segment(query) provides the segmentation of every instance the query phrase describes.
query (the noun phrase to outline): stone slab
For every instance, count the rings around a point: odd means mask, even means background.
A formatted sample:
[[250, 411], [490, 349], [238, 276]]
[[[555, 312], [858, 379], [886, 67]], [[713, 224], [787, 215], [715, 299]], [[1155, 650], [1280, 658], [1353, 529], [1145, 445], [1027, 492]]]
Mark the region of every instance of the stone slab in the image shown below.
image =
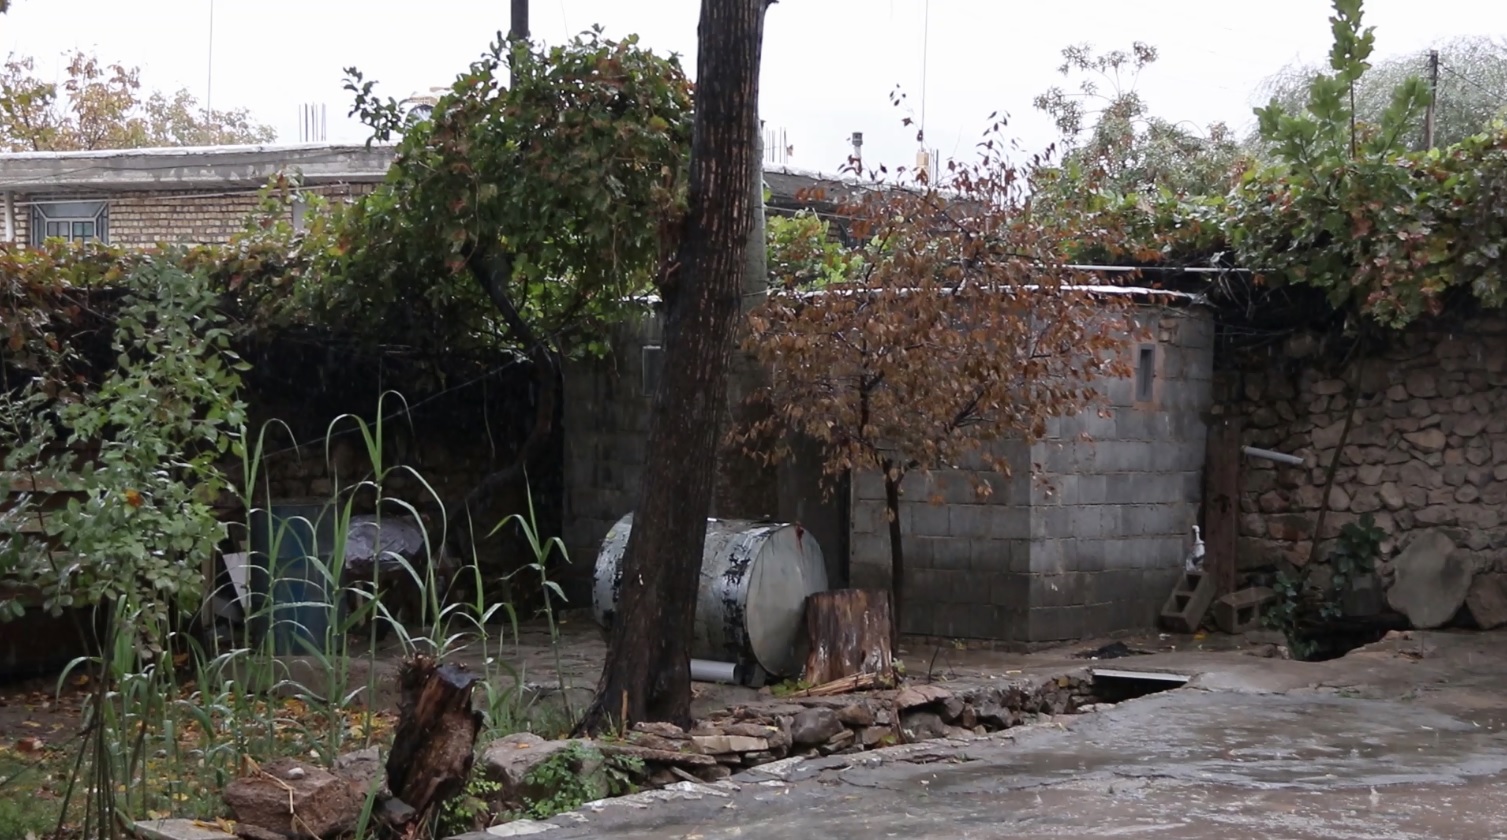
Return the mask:
[[1474, 579], [1466, 596], [1465, 602], [1475, 623], [1483, 630], [1493, 629], [1507, 624], [1507, 574], [1493, 573], [1478, 576]]
[[1475, 573], [1473, 561], [1469, 555], [1458, 551], [1452, 539], [1440, 530], [1422, 532], [1391, 562], [1396, 576], [1387, 593], [1387, 603], [1395, 610], [1407, 616], [1413, 627], [1420, 629], [1438, 628], [1450, 621], [1464, 603]]
[[165, 819], [139, 822], [134, 825], [134, 833], [143, 840], [236, 840], [235, 835], [226, 833], [215, 828], [210, 824], [188, 819]]

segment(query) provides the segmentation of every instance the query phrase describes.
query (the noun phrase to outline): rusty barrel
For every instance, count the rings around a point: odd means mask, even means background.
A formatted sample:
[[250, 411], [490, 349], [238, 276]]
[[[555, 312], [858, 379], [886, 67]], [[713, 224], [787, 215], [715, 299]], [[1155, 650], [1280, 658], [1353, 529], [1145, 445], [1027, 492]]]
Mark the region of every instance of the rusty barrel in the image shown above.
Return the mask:
[[[811, 533], [799, 525], [741, 520], [709, 519], [698, 588], [694, 636], [691, 642], [692, 658], [757, 665], [772, 676], [787, 676], [799, 673], [805, 656], [804, 604], [808, 595], [828, 589], [826, 568], [821, 549]], [[593, 579], [593, 613], [599, 625], [609, 628], [620, 592], [623, 558], [632, 526], [632, 514], [627, 514], [609, 530], [598, 554]]]

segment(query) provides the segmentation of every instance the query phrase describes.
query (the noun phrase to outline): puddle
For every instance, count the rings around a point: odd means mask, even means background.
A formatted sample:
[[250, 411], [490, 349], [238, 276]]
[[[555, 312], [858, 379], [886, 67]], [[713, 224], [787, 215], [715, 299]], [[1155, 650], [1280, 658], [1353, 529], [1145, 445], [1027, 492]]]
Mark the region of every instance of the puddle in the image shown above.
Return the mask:
[[1180, 693], [1165, 694], [1106, 711], [1075, 726], [1072, 732], [1029, 733], [975, 768], [958, 766], [931, 787], [965, 793], [1017, 789], [1070, 778], [1152, 778], [1264, 788], [1327, 789], [1337, 787], [1435, 783], [1450, 784], [1507, 771], [1507, 735], [1433, 710], [1389, 702], [1317, 696]]

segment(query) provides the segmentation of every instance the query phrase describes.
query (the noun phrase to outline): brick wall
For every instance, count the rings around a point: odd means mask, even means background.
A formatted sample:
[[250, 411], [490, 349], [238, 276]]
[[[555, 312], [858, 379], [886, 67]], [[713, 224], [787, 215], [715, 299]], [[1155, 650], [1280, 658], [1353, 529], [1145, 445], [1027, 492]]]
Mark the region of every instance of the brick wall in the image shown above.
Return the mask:
[[[1154, 334], [1156, 369], [1150, 400], [1137, 400], [1133, 378], [1105, 383], [1111, 417], [1092, 412], [1052, 422], [1046, 439], [1028, 448], [1024, 443], [1004, 444], [1000, 453], [1017, 468], [1011, 478], [967, 469], [906, 477], [900, 511], [907, 571], [904, 632], [924, 635], [1029, 642], [1046, 642], [1151, 627], [1182, 566], [1198, 515], [1207, 427], [1204, 417], [1212, 402], [1212, 321], [1198, 310], [1181, 310], [1142, 316]], [[890, 558], [881, 479], [865, 474], [853, 481], [851, 559], [854, 586], [889, 586]], [[979, 500], [971, 487], [979, 477], [992, 483], [993, 495]]]
[[[16, 197], [16, 242], [28, 243], [33, 201], [107, 200], [108, 204], [108, 238], [110, 243], [126, 247], [147, 247], [161, 243], [190, 244], [224, 243], [243, 228], [248, 217], [258, 206], [258, 190], [229, 188], [224, 190], [166, 191], [124, 191], [107, 194], [80, 194], [77, 198], [38, 194]], [[332, 201], [345, 199], [371, 191], [371, 184], [312, 185], [304, 191], [321, 195]]]
[[1314, 353], [1318, 343], [1308, 336], [1296, 337], [1269, 357], [1220, 375], [1220, 412], [1242, 418], [1242, 444], [1302, 456], [1303, 466], [1289, 467], [1253, 458], [1242, 459], [1238, 568], [1251, 574], [1308, 562], [1329, 463], [1338, 448], [1339, 460], [1321, 540], [1334, 538], [1343, 526], [1369, 514], [1387, 536], [1381, 546], [1383, 558], [1391, 558], [1420, 532], [1439, 529], [1473, 557], [1482, 571], [1507, 572], [1507, 342], [1507, 318], [1495, 315], [1453, 324], [1420, 324], [1395, 339], [1390, 346], [1359, 363], [1359, 409], [1343, 448], [1339, 437], [1353, 405], [1347, 372]]

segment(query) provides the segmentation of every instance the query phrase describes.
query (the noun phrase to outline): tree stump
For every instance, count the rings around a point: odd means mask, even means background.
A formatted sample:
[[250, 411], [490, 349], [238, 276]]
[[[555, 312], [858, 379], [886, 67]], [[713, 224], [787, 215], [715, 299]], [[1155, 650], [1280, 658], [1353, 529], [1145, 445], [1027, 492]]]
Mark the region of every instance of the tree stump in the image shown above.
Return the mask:
[[482, 727], [482, 715], [472, 710], [472, 687], [479, 677], [460, 666], [440, 664], [428, 657], [419, 655], [405, 662], [398, 678], [401, 693], [399, 719], [386, 766], [389, 788], [394, 796], [413, 809], [421, 822], [433, 814], [443, 802], [463, 790], [474, 759], [475, 743]]
[[817, 593], [808, 597], [805, 610], [809, 649], [802, 680], [810, 685], [821, 685], [861, 673], [889, 675], [893, 669], [891, 638], [892, 619], [888, 593], [880, 590], [845, 589]]

